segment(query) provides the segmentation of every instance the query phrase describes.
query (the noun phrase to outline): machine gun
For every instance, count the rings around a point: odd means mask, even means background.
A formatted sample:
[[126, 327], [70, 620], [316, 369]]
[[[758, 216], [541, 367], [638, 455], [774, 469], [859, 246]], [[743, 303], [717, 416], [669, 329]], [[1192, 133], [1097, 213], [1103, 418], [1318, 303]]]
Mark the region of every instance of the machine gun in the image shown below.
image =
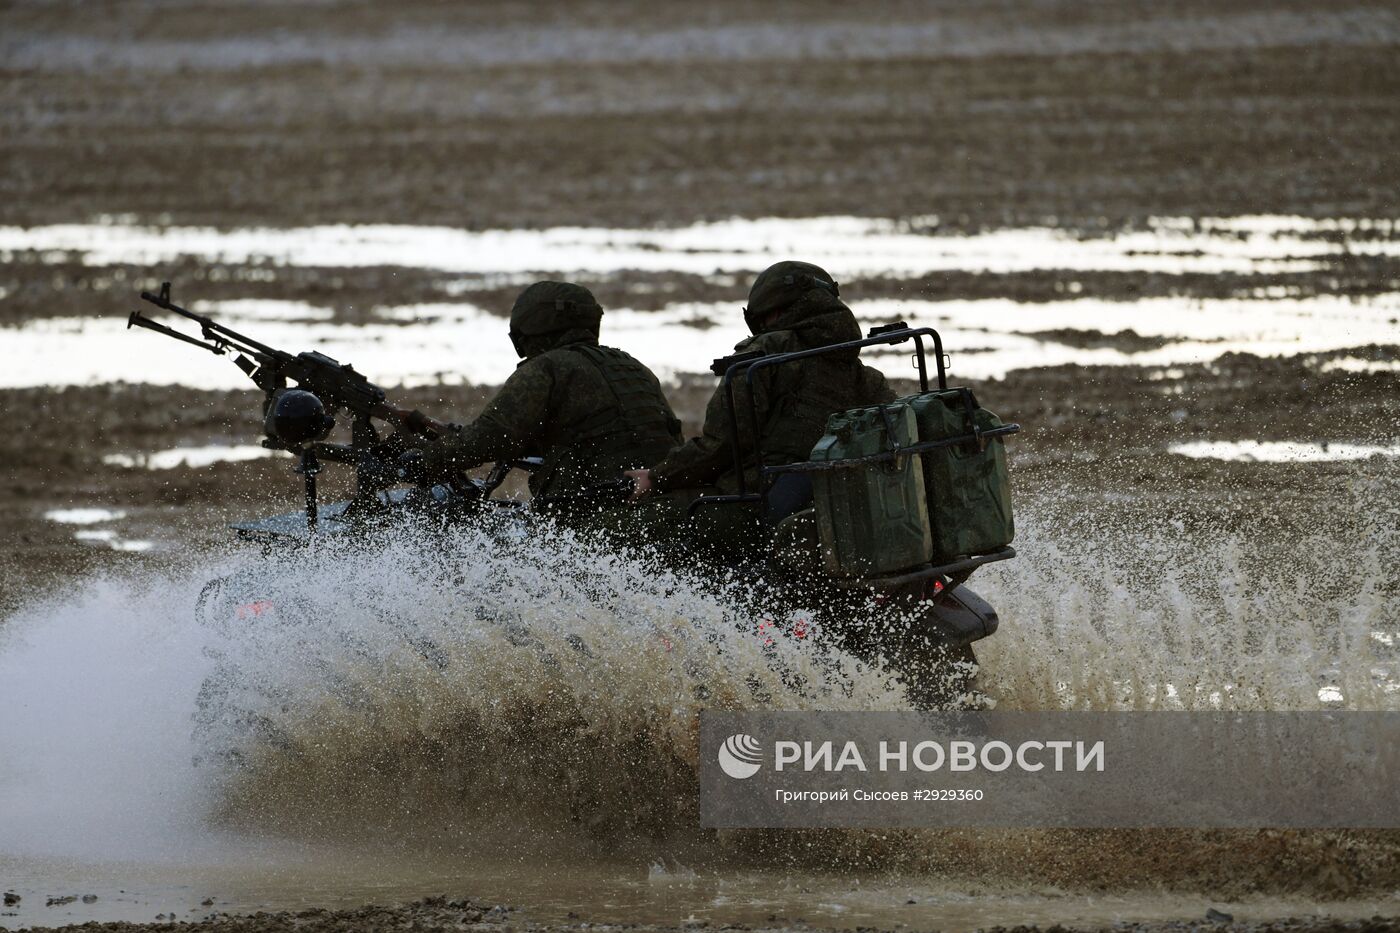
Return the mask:
[[[200, 325], [203, 340], [184, 334], [134, 311], [129, 317], [128, 327], [139, 326], [193, 345], [217, 355], [236, 353], [234, 362], [271, 400], [292, 381], [296, 387], [316, 395], [331, 416], [343, 408], [354, 416], [354, 430], [372, 443], [365, 431], [373, 417], [387, 420], [414, 433], [437, 437], [447, 426], [418, 412], [401, 409], [388, 403], [386, 392], [351, 367], [314, 350], [295, 354], [273, 348], [243, 335], [207, 316], [195, 313], [171, 302], [170, 283], [165, 282], [157, 295], [142, 291], [140, 297], [151, 304], [194, 321]], [[352, 437], [352, 446], [362, 445]]]
[[[139, 326], [219, 355], [236, 354], [233, 361], [267, 397], [264, 407], [266, 448], [289, 450], [302, 455], [297, 471], [305, 476], [308, 525], [314, 529], [317, 517], [315, 476], [321, 469], [318, 457], [356, 465], [361, 494], [368, 496], [389, 483], [392, 477], [386, 473], [384, 461], [398, 451], [386, 449], [370, 419], [383, 419], [410, 433], [436, 438], [449, 427], [417, 411], [391, 406], [384, 391], [350, 366], [314, 350], [293, 354], [256, 341], [205, 315], [197, 314], [172, 302], [170, 283], [165, 282], [157, 295], [143, 291], [139, 297], [152, 304], [198, 323], [202, 339], [181, 332], [134, 311], [128, 319], [128, 327]], [[353, 416], [350, 446], [320, 443], [335, 425], [334, 417], [342, 409]]]

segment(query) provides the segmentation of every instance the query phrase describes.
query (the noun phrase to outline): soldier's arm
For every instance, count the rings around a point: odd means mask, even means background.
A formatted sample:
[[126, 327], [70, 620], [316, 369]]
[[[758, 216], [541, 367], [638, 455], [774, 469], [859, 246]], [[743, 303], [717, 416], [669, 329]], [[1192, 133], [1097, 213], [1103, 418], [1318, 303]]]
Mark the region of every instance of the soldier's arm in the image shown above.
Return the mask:
[[431, 474], [470, 469], [486, 462], [514, 459], [539, 453], [543, 445], [543, 434], [549, 415], [555, 380], [555, 375], [550, 361], [540, 357], [523, 363], [511, 376], [475, 420], [466, 426], [454, 427], [437, 440], [424, 447], [425, 466]]
[[865, 379], [864, 395], [877, 403], [886, 403], [894, 401], [897, 396], [895, 392], [884, 375], [880, 371], [868, 366], [864, 366], [863, 371]]
[[652, 479], [657, 490], [662, 491], [709, 485], [733, 463], [733, 456], [729, 441], [722, 390], [717, 390], [709, 402], [701, 435], [685, 442], [652, 468]]
[[[710, 485], [726, 472], [732, 471], [735, 462], [730, 419], [724, 389], [720, 385], [712, 396], [707, 406], [702, 433], [673, 451], [652, 469], [653, 480], [658, 490], [663, 491]], [[734, 406], [741, 450], [748, 454], [753, 452], [753, 420], [746, 381], [742, 376], [734, 380]], [[761, 422], [767, 418], [768, 385], [772, 377], [772, 370], [758, 372], [754, 387]]]

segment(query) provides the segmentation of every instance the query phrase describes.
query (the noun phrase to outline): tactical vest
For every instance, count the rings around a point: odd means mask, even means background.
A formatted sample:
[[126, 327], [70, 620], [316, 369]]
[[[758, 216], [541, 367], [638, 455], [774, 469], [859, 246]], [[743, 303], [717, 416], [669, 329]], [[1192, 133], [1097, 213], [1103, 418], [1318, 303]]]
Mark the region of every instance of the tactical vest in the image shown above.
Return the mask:
[[535, 495], [564, 495], [590, 485], [616, 479], [623, 470], [649, 466], [661, 460], [679, 441], [681, 425], [670, 410], [649, 369], [622, 350], [591, 344], [574, 344], [559, 349], [579, 355], [595, 368], [612, 400], [569, 428], [568, 442], [552, 446], [530, 483]]

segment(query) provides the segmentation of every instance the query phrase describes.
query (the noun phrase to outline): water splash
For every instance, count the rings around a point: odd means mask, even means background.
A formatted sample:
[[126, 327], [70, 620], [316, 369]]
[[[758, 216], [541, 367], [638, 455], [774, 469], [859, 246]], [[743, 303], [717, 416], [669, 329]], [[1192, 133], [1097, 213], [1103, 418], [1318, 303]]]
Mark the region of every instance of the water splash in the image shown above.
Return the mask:
[[[1017, 561], [979, 573], [976, 584], [1006, 619], [997, 637], [981, 644], [986, 689], [1007, 709], [1400, 709], [1400, 657], [1392, 647], [1400, 625], [1400, 590], [1399, 475], [1383, 457], [1357, 467], [1347, 489], [1314, 503], [1280, 501], [1279, 514], [1297, 522], [1192, 514], [1192, 504], [1166, 506], [1161, 501], [1083, 504], [1082, 476], [1037, 494], [1038, 509], [1022, 510]], [[1234, 497], [1228, 483], [1216, 493], [1223, 501]]]
[[200, 655], [201, 635], [182, 610], [198, 593], [197, 581], [143, 578], [84, 580], [69, 594], [29, 608], [0, 625], [0, 742], [0, 853], [178, 862], [210, 847], [197, 828], [209, 802], [207, 787], [189, 767], [189, 712], [208, 665]]
[[[696, 716], [702, 708], [892, 709], [905, 701], [888, 674], [809, 642], [761, 637], [739, 581], [708, 581], [662, 570], [644, 554], [614, 554], [597, 540], [561, 531], [527, 537], [486, 527], [441, 537], [391, 536], [352, 551], [327, 544], [285, 559], [210, 558], [195, 570], [80, 583], [73, 593], [29, 608], [0, 627], [0, 706], [18, 712], [0, 721], [0, 834], [7, 854], [216, 863], [271, 838], [418, 846], [447, 851], [593, 852], [599, 844], [721, 872], [756, 865], [845, 872], [898, 871], [915, 878], [997, 879], [996, 884], [1222, 885], [1269, 890], [1387, 890], [1399, 876], [1394, 841], [1382, 833], [837, 832], [707, 834], [696, 829]], [[1022, 512], [1021, 559], [979, 575], [977, 585], [1004, 617], [999, 635], [979, 645], [986, 693], [1011, 709], [1397, 708], [1393, 652], [1374, 633], [1396, 632], [1393, 517], [1380, 510], [1343, 536], [1327, 531], [1288, 566], [1248, 534], [1184, 535], [1171, 515], [1148, 521], [1100, 513], [1074, 525], [1034, 501]], [[205, 598], [213, 626], [193, 622], [201, 584], [219, 574], [230, 581]], [[1394, 479], [1378, 471], [1356, 501], [1381, 501]], [[1165, 845], [1176, 854], [1169, 866], [1152, 856]]]
[[558, 529], [539, 530], [527, 541], [491, 530], [458, 532], [429, 546], [399, 535], [369, 553], [351, 556], [329, 549], [307, 553], [294, 566], [230, 579], [211, 602], [211, 613], [230, 622], [216, 651], [221, 667], [203, 697], [201, 734], [216, 755], [232, 750], [234, 818], [247, 819], [246, 803], [282, 825], [304, 811], [308, 799], [345, 805], [339, 823], [360, 826], [366, 808], [396, 821], [418, 819], [437, 833], [503, 808], [596, 829], [623, 822], [651, 833], [694, 823], [697, 716], [702, 708], [861, 709], [897, 706], [902, 699], [887, 675], [808, 640], [768, 638], [735, 590], [660, 569], [646, 554], [618, 555], [601, 541]]

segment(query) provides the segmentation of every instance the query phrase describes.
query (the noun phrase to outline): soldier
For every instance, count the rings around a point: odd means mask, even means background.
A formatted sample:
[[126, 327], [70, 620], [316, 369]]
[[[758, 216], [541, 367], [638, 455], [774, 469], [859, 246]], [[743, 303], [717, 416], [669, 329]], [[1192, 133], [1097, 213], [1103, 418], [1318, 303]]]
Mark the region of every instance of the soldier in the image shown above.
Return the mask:
[[[764, 466], [805, 461], [823, 433], [828, 416], [837, 411], [894, 400], [895, 395], [882, 374], [860, 362], [856, 348], [758, 371], [753, 384], [759, 423], [762, 427]], [[736, 345], [736, 352], [784, 353], [861, 339], [861, 330], [851, 310], [840, 300], [837, 282], [824, 270], [807, 262], [781, 261], [755, 278], [744, 315], [753, 336]], [[635, 498], [686, 490], [689, 499], [702, 492], [735, 493], [739, 488], [723, 392], [716, 390], [708, 405], [702, 434], [674, 450], [649, 469], [629, 471], [636, 484]], [[757, 542], [765, 517], [770, 523], [800, 509], [810, 498], [810, 481], [799, 474], [790, 474], [772, 491], [768, 516], [736, 506], [715, 506], [696, 513], [703, 527], [694, 530], [702, 537], [726, 550]], [[759, 478], [746, 384], [742, 379], [734, 383], [739, 440], [747, 490], [758, 490]]]
[[654, 462], [681, 441], [680, 424], [669, 405], [653, 372], [628, 354], [598, 344], [602, 308], [588, 289], [572, 283], [541, 281], [527, 287], [516, 300], [510, 315], [510, 337], [522, 362], [474, 422], [463, 427], [452, 426], [445, 435], [422, 446], [424, 472], [438, 476], [491, 462], [539, 455], [545, 462], [529, 478], [530, 491], [538, 498], [562, 500], [621, 477], [623, 471]]

